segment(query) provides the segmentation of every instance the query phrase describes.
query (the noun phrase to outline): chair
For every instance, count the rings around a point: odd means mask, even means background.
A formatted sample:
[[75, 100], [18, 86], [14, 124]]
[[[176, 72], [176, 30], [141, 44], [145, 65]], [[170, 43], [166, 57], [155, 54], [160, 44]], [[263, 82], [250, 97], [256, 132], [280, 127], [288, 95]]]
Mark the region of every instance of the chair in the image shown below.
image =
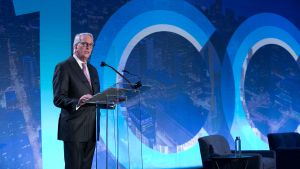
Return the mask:
[[271, 133], [267, 135], [270, 149], [276, 151], [276, 163], [277, 169], [299, 169], [300, 167], [300, 134], [295, 132], [288, 132], [286, 133]]
[[[208, 136], [202, 137], [198, 139], [203, 166], [204, 169], [216, 169], [218, 168], [215, 163], [210, 158], [215, 156], [228, 155], [232, 155], [233, 153], [234, 152], [230, 150], [229, 144], [225, 138], [223, 136], [219, 135], [212, 135]], [[276, 169], [275, 160], [275, 155], [276, 155], [274, 151], [265, 150], [253, 151], [255, 150], [250, 150], [248, 151], [242, 151], [243, 156], [244, 155], [250, 155], [255, 157], [250, 159], [249, 158], [247, 169]]]

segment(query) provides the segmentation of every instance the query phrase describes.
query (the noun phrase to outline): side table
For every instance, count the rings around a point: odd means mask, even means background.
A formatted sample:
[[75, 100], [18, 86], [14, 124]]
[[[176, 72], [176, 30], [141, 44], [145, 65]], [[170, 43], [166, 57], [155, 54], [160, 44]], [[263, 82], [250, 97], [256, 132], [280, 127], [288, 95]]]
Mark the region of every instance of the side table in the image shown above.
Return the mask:
[[210, 158], [216, 165], [218, 169], [247, 169], [248, 164], [248, 160], [251, 158], [254, 158], [254, 156], [248, 155], [242, 155], [238, 156], [231, 154], [233, 155], [226, 155], [211, 157]]

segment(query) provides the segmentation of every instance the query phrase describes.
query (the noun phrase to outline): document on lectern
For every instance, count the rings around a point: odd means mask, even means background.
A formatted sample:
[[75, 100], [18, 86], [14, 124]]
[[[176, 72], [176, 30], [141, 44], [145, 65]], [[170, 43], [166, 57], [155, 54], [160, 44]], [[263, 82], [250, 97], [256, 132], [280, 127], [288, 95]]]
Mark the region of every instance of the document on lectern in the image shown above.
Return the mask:
[[109, 88], [107, 89], [101, 93], [96, 93], [98, 94], [93, 95], [93, 97], [86, 101], [83, 105], [79, 106], [79, 105], [76, 106], [76, 110], [77, 110], [82, 106], [85, 104], [89, 103], [90, 104], [110, 105], [114, 105], [124, 101], [126, 100], [126, 93], [131, 90], [127, 89], [121, 88]]
[[94, 96], [85, 102], [87, 103], [104, 104], [114, 104], [118, 103], [122, 101], [124, 101], [125, 93], [126, 93], [126, 89], [112, 88], [110, 88], [101, 93], [96, 93], [98, 94], [92, 95]]

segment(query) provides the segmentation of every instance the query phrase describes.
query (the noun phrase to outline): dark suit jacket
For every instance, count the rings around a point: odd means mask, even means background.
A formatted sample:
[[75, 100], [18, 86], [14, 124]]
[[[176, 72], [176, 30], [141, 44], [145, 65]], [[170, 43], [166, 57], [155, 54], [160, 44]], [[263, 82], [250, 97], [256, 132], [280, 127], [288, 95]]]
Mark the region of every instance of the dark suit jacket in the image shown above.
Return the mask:
[[95, 139], [96, 125], [96, 106], [91, 104], [85, 104], [76, 111], [76, 106], [78, 102], [80, 97], [86, 94], [90, 94], [93, 95], [99, 92], [100, 88], [99, 80], [97, 70], [90, 64], [86, 64], [89, 70], [92, 86], [91, 87], [83, 72], [73, 56], [70, 56], [65, 62], [60, 63], [56, 66], [54, 75], [53, 80], [54, 104], [61, 109], [59, 120], [58, 129], [58, 139], [65, 141], [71, 141], [84, 142], [90, 139]]

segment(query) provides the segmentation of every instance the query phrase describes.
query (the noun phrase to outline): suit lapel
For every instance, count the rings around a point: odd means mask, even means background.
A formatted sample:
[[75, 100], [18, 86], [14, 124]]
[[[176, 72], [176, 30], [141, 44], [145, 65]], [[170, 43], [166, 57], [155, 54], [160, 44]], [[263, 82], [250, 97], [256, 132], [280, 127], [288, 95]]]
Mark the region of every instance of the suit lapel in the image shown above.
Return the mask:
[[90, 87], [89, 83], [82, 70], [73, 56], [70, 57], [71, 66], [73, 70], [83, 84], [92, 92], [93, 92], [91, 86]]

